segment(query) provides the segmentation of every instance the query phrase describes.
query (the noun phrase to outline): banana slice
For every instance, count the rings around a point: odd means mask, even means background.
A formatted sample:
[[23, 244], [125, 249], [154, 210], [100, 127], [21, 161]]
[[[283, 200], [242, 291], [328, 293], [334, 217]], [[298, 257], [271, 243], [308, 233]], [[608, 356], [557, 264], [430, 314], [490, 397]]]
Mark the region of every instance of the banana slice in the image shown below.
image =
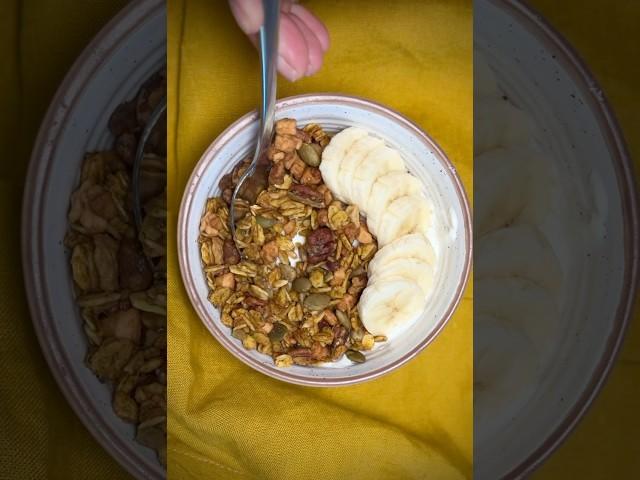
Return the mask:
[[339, 165], [337, 182], [338, 184], [338, 192], [343, 199], [349, 203], [354, 203], [351, 193], [351, 187], [353, 180], [354, 173], [359, 163], [364, 159], [375, 149], [384, 145], [384, 141], [378, 138], [369, 135], [360, 138], [353, 143], [346, 153]]
[[398, 151], [385, 145], [382, 145], [372, 151], [360, 161], [353, 172], [350, 189], [351, 196], [354, 203], [364, 210], [367, 204], [374, 182], [380, 177], [391, 172], [406, 172], [405, 164], [401, 156]]
[[507, 421], [518, 413], [520, 409], [537, 387], [536, 381], [540, 374], [540, 367], [535, 348], [530, 339], [517, 329], [491, 315], [482, 313], [475, 316], [474, 323], [474, 412], [478, 420], [476, 430], [488, 436], [489, 432], [500, 429], [503, 421]]
[[424, 261], [413, 258], [403, 258], [399, 257], [377, 263], [374, 269], [369, 268], [369, 283], [385, 282], [388, 278], [401, 277], [416, 282], [422, 290], [424, 299], [430, 294], [433, 288], [434, 278], [434, 270], [431, 264]]
[[557, 304], [550, 292], [529, 280], [519, 277], [490, 277], [478, 278], [474, 286], [474, 309], [479, 313], [486, 313], [522, 331], [532, 342], [541, 358], [548, 358], [554, 343], [550, 340], [555, 338], [556, 326], [560, 319]]
[[349, 127], [336, 134], [331, 140], [322, 153], [322, 158], [320, 166], [320, 170], [324, 181], [327, 186], [334, 194], [339, 195], [338, 188], [338, 174], [341, 161], [356, 141], [361, 138], [367, 136], [367, 132], [361, 128], [353, 127]]
[[500, 98], [478, 98], [474, 103], [474, 154], [476, 155], [501, 146], [521, 144], [525, 145], [529, 144], [534, 135], [534, 129], [533, 122], [527, 114], [507, 101]]
[[484, 236], [478, 241], [475, 259], [475, 271], [476, 277], [508, 277], [512, 276], [526, 278], [547, 289], [557, 292], [562, 282], [562, 272], [558, 260], [549, 242], [536, 227], [526, 224], [522, 224], [496, 230]]
[[477, 174], [474, 178], [475, 186], [476, 234], [480, 236], [487, 232], [511, 223], [522, 211], [527, 201], [528, 193], [528, 181], [530, 177], [525, 159], [529, 152], [525, 150], [498, 148], [476, 157]]
[[389, 203], [384, 211], [376, 228], [378, 244], [383, 246], [405, 235], [415, 233], [425, 233], [432, 221], [432, 211], [425, 198], [419, 195], [406, 195], [397, 198]]
[[383, 215], [387, 210], [391, 202], [403, 196], [418, 194], [422, 189], [422, 184], [418, 179], [407, 172], [393, 171], [377, 178], [372, 186], [371, 191], [366, 203], [361, 208], [367, 216], [367, 224], [371, 232], [377, 236], [378, 228]]
[[358, 311], [364, 327], [373, 335], [389, 335], [396, 329], [414, 320], [422, 313], [425, 304], [423, 292], [417, 283], [403, 278], [391, 278], [386, 281], [368, 285], [363, 292], [358, 303]]
[[400, 258], [409, 259], [434, 265], [436, 257], [433, 247], [425, 235], [419, 233], [402, 236], [386, 245], [379, 250], [369, 264], [369, 271], [374, 271], [380, 269], [379, 265], [387, 263]]

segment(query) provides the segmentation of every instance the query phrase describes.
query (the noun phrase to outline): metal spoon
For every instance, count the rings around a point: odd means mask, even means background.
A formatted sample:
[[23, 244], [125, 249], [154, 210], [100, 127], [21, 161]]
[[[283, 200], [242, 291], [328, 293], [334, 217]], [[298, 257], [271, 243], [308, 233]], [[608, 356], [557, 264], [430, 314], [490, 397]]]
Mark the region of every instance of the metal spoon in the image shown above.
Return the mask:
[[252, 162], [240, 178], [232, 194], [229, 219], [230, 229], [233, 239], [237, 246], [235, 223], [236, 215], [236, 201], [238, 197], [243, 198], [253, 204], [259, 190], [266, 187], [269, 168], [269, 161], [266, 156], [266, 151], [271, 142], [274, 123], [274, 116], [276, 93], [276, 68], [279, 30], [280, 0], [263, 0], [264, 22], [259, 32], [260, 42], [261, 75], [262, 83], [262, 101], [260, 115], [260, 129], [258, 141]]
[[145, 147], [154, 128], [166, 110], [167, 106], [167, 99], [166, 95], [155, 107], [143, 131], [139, 140], [132, 168], [132, 181], [133, 211], [135, 224], [138, 233], [141, 231], [142, 223], [141, 202], [140, 193], [140, 176], [141, 164], [144, 157]]

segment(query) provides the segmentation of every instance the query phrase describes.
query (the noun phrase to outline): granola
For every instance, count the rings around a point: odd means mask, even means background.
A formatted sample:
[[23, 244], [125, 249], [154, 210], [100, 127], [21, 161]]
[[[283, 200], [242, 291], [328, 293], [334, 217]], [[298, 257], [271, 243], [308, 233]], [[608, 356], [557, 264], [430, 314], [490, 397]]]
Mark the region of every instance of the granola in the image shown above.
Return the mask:
[[235, 210], [240, 212], [236, 224], [239, 252], [232, 239], [229, 227], [229, 209], [232, 190], [252, 159], [245, 159], [220, 181], [221, 196], [208, 199], [201, 221], [199, 242], [203, 269], [209, 289], [209, 301], [220, 310], [222, 322], [246, 348], [271, 356], [276, 366], [310, 365], [339, 360], [345, 355], [353, 362], [364, 362], [365, 356], [360, 352], [372, 349], [375, 342], [387, 340], [384, 336], [374, 337], [363, 326], [356, 307], [360, 294], [367, 284], [368, 265], [377, 250], [377, 242], [368, 230], [366, 221], [356, 206], [345, 204], [335, 199], [323, 180], [319, 168], [323, 149], [330, 141], [329, 135], [318, 125], [312, 124], [300, 129], [292, 118], [276, 121], [276, 134], [267, 154], [271, 162], [267, 188], [257, 193], [255, 204], [240, 199]]
[[119, 106], [110, 117], [109, 128], [115, 139], [112, 150], [88, 153], [83, 162], [79, 186], [72, 195], [68, 217], [69, 227], [64, 244], [69, 250], [77, 304], [84, 322], [83, 326], [89, 342], [86, 363], [99, 379], [110, 384], [113, 389], [112, 407], [121, 419], [136, 425], [136, 441], [155, 450], [161, 463], [166, 466], [166, 121], [160, 120], [151, 135], [141, 167], [141, 196], [143, 204], [143, 220], [140, 232], [136, 232], [132, 215], [131, 170], [139, 135], [149, 118], [150, 113], [166, 91], [166, 75], [164, 71], [153, 75], [141, 88], [136, 98]]

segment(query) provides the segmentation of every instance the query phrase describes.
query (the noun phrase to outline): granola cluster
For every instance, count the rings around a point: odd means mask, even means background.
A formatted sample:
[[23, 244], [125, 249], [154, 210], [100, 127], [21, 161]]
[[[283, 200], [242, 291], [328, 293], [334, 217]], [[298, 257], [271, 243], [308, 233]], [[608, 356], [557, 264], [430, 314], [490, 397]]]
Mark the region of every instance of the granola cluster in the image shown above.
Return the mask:
[[79, 187], [72, 195], [68, 217], [69, 227], [64, 244], [69, 250], [77, 304], [84, 322], [83, 327], [89, 341], [86, 363], [99, 379], [113, 386], [113, 409], [120, 418], [136, 425], [136, 441], [157, 451], [161, 464], [166, 465], [166, 136], [165, 123], [161, 120], [152, 133], [141, 167], [141, 196], [143, 212], [143, 224], [140, 232], [136, 231], [132, 214], [131, 171], [139, 134], [149, 118], [150, 113], [166, 91], [166, 75], [162, 72], [155, 75], [144, 84], [135, 99], [119, 106], [110, 118], [110, 130], [116, 139], [112, 150], [87, 154], [83, 163]]
[[273, 358], [276, 366], [311, 365], [340, 359], [345, 355], [355, 363], [366, 360], [361, 351], [370, 350], [376, 341], [385, 341], [385, 337], [375, 337], [366, 331], [359, 318], [356, 306], [361, 292], [366, 287], [368, 264], [377, 250], [377, 245], [357, 207], [337, 201], [324, 183], [319, 168], [322, 151], [331, 139], [320, 126], [312, 124], [299, 129], [291, 118], [276, 122], [276, 134], [267, 154], [272, 163], [267, 188], [259, 192], [254, 205], [240, 199], [236, 205], [238, 252], [229, 231], [229, 204], [234, 187], [251, 160], [245, 159], [220, 181], [221, 196], [209, 199], [201, 219], [199, 240], [203, 268], [210, 291], [209, 299], [220, 311], [222, 321], [247, 349], [254, 349]]

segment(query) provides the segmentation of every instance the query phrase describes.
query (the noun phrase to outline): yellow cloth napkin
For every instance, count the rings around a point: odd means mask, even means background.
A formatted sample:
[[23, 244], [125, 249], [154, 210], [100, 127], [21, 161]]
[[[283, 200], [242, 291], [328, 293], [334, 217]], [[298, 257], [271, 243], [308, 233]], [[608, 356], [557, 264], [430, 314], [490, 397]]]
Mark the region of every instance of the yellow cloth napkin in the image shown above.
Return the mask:
[[[333, 479], [470, 479], [472, 466], [472, 303], [470, 289], [456, 314], [435, 342], [414, 360], [388, 376], [359, 386], [325, 389], [298, 387], [271, 379], [250, 369], [233, 357], [211, 337], [194, 312], [181, 283], [175, 250], [176, 219], [183, 190], [190, 174], [204, 150], [225, 127], [258, 104], [260, 87], [257, 53], [235, 25], [225, 3], [204, 0], [170, 1], [169, 22], [169, 205], [170, 214], [169, 253], [169, 473], [172, 478], [189, 480], [199, 478], [280, 480]], [[315, 77], [292, 84], [280, 78], [279, 97], [308, 92], [331, 91], [360, 95], [393, 107], [418, 123], [437, 140], [455, 164], [471, 194], [472, 156], [472, 22], [471, 1], [323, 1], [304, 2], [327, 24], [332, 43], [323, 68]]]
[[0, 168], [0, 315], [0, 478], [22, 480], [104, 480], [131, 478], [102, 448], [87, 431], [60, 392], [41, 353], [28, 312], [21, 275], [20, 250], [20, 210], [24, 177], [34, 139], [42, 117], [57, 87], [75, 59], [93, 36], [127, 2], [107, 0], [6, 0], [0, 3], [0, 139], [0, 150], [3, 155]]

